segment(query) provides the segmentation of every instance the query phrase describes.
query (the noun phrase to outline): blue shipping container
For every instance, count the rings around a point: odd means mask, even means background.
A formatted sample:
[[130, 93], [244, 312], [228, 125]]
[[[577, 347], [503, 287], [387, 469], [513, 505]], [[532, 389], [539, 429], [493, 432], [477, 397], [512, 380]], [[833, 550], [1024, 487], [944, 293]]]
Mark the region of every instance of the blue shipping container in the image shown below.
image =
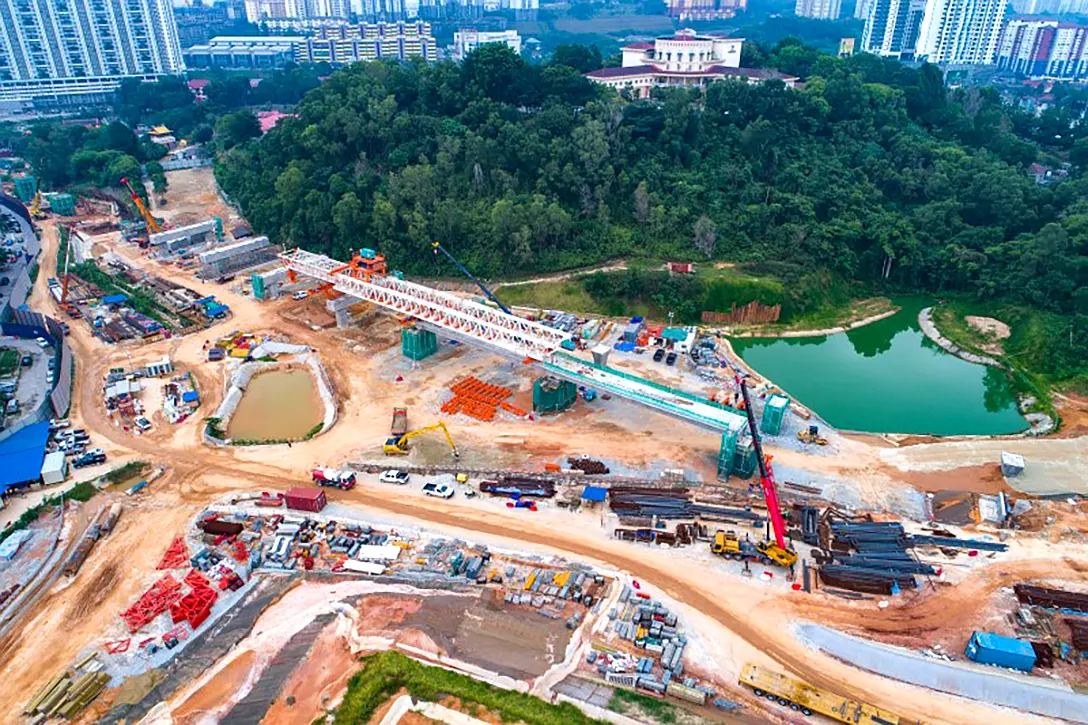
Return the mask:
[[1029, 673], [1035, 665], [1036, 657], [1034, 650], [1029, 642], [996, 634], [976, 631], [972, 634], [965, 651], [966, 656], [975, 662], [1020, 670]]

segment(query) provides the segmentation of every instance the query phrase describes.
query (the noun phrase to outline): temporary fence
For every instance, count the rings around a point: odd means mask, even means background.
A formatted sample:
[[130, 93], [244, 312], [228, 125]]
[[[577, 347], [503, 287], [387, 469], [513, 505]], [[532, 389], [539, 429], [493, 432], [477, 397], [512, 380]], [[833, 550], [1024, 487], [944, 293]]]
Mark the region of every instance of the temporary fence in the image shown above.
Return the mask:
[[757, 301], [753, 301], [740, 307], [733, 301], [730, 312], [708, 311], [702, 311], [701, 316], [702, 322], [706, 324], [765, 324], [779, 321], [781, 310], [781, 305], [763, 305]]

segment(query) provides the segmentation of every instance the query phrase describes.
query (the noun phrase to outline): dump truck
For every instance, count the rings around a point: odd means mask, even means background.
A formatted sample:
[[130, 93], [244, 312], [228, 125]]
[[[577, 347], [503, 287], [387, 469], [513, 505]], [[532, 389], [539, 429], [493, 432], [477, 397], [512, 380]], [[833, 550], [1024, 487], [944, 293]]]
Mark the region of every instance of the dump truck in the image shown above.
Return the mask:
[[312, 479], [314, 483], [323, 486], [338, 488], [342, 490], [349, 490], [354, 487], [356, 480], [355, 473], [349, 470], [339, 470], [328, 468], [317, 468], [312, 471]]
[[391, 431], [391, 436], [404, 436], [408, 431], [408, 412], [406, 407], [393, 407]]
[[819, 689], [804, 682], [753, 664], [745, 664], [739, 679], [740, 684], [750, 687], [755, 695], [802, 713], [807, 716], [817, 713], [837, 722], [855, 725], [924, 725], [919, 721], [903, 718], [896, 714]]

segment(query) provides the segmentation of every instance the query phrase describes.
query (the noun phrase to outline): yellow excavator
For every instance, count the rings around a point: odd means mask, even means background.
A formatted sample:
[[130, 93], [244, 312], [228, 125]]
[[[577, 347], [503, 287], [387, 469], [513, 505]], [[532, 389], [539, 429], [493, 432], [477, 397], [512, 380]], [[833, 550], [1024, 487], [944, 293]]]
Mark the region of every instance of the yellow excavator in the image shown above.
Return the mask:
[[399, 436], [388, 437], [383, 445], [383, 450], [386, 455], [404, 455], [408, 453], [410, 449], [409, 443], [410, 439], [432, 431], [441, 429], [452, 452], [455, 458], [460, 456], [450, 434], [444, 422], [440, 422], [426, 427], [411, 431]]

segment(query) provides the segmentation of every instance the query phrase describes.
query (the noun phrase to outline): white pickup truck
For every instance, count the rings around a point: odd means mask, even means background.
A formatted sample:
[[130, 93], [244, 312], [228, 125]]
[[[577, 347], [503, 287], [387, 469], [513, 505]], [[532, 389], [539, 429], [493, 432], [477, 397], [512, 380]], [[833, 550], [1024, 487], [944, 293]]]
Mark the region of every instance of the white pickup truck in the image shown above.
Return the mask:
[[446, 499], [453, 497], [455, 490], [453, 487], [445, 483], [435, 482], [431, 482], [423, 485], [423, 491], [426, 495], [438, 497]]

